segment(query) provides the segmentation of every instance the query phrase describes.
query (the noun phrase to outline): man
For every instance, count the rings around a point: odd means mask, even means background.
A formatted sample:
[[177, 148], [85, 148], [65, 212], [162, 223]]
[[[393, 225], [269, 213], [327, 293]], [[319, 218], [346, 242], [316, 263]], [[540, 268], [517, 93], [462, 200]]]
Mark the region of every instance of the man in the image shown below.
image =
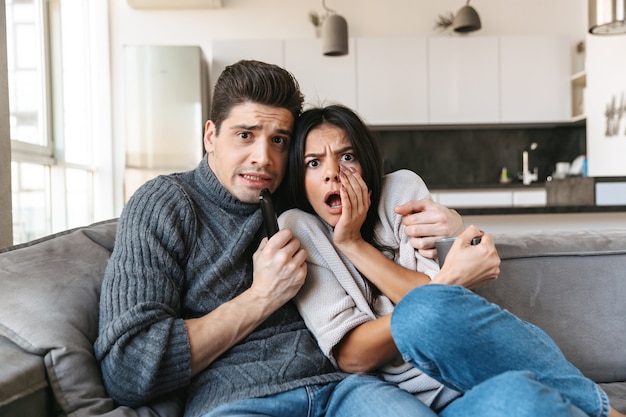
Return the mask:
[[[334, 369], [318, 348], [291, 301], [306, 279], [306, 254], [289, 230], [281, 230], [269, 240], [265, 239], [257, 196], [264, 187], [275, 192], [284, 177], [293, 123], [301, 111], [303, 99], [295, 78], [279, 67], [254, 61], [242, 61], [226, 68], [215, 85], [210, 122], [206, 123], [204, 141], [207, 157], [192, 171], [160, 177], [145, 184], [134, 194], [120, 217], [115, 248], [104, 277], [100, 307], [100, 327], [95, 349], [108, 393], [120, 404], [135, 406], [165, 394], [184, 389], [187, 395], [186, 416], [245, 415], [318, 415], [347, 416], [414, 415], [425, 406], [409, 394], [372, 376], [343, 374]], [[420, 233], [463, 229], [459, 216], [433, 203], [414, 202], [401, 209], [405, 215], [417, 208], [425, 212], [405, 218]], [[432, 247], [432, 238], [416, 241], [425, 251]]]

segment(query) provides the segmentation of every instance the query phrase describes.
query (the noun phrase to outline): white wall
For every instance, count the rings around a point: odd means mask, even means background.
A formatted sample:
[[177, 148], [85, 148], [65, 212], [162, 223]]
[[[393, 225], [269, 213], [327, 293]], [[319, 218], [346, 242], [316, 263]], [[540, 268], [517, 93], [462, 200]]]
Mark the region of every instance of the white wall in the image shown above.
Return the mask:
[[613, 229], [626, 229], [626, 212], [607, 212], [605, 213], [578, 213], [532, 214], [494, 215], [467, 215], [462, 217], [466, 226], [474, 225], [491, 234], [499, 233], [514, 234], [519, 234], [539, 232], [551, 232], [591, 230], [599, 231]]
[[[126, 0], [109, 0], [110, 11], [111, 51], [113, 106], [113, 135], [115, 139], [116, 170], [120, 179], [124, 167], [123, 45], [199, 45], [207, 58], [211, 58], [211, 40], [216, 39], [282, 39], [315, 37], [315, 30], [308, 17], [310, 11], [323, 12], [322, 0], [224, 0], [222, 9], [190, 10], [135, 10], [129, 7]], [[586, 37], [587, 0], [475, 0], [470, 3], [481, 15], [482, 29], [477, 33], [484, 35], [558, 34], [570, 37], [573, 45]], [[438, 15], [456, 11], [465, 4], [466, 0], [328, 0], [326, 4], [348, 19], [350, 37], [383, 36], [452, 36], [450, 31], [441, 33], [433, 29]]]
[[[590, 176], [602, 177], [619, 176], [626, 176], [626, 35], [616, 36], [589, 36], [587, 42], [586, 64], [587, 68], [587, 86], [585, 96], [585, 112], [587, 116], [587, 142], [588, 172]], [[616, 113], [613, 118], [616, 130], [607, 129], [607, 107], [612, 107]]]

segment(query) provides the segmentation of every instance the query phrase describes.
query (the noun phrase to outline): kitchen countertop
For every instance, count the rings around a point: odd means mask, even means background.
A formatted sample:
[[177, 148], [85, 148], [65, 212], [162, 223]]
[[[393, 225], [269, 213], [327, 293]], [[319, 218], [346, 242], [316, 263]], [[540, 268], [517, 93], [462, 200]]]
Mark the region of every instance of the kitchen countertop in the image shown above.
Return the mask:
[[[460, 186], [457, 184], [427, 184], [429, 189], [434, 192], [439, 191], [466, 191], [476, 189], [494, 189], [498, 190], [507, 189], [524, 189], [545, 188], [548, 181], [546, 182], [532, 182], [531, 184], [525, 185], [519, 180], [513, 180], [508, 183], [498, 183], [474, 184], [467, 186]], [[601, 182], [626, 182], [626, 177], [622, 176], [617, 177], [595, 177], [594, 180], [596, 183]]]
[[432, 192], [449, 191], [457, 191], [484, 190], [490, 189], [499, 190], [516, 189], [514, 190], [525, 189], [536, 189], [545, 188], [545, 182], [534, 182], [528, 185], [524, 185], [521, 181], [514, 181], [516, 182], [504, 183], [476, 184], [472, 184], [471, 186], [461, 187], [455, 184], [450, 184], [428, 185], [428, 187]]
[[[613, 205], [609, 206], [605, 205], [600, 206], [594, 205], [568, 205], [550, 206], [546, 205], [544, 206], [514, 206], [464, 207], [453, 207], [462, 215], [500, 215], [523, 214], [558, 214], [581, 213], [613, 213], [626, 212], [626, 205]], [[430, 187], [432, 193], [441, 192], [445, 193], [450, 192], [486, 191], [489, 190], [499, 191], [540, 190], [546, 188], [546, 182], [534, 182], [528, 185], [524, 185], [521, 181], [514, 181], [509, 183], [475, 184], [470, 187], [460, 187], [457, 185], [437, 185]], [[626, 182], [626, 177], [599, 177], [594, 179], [596, 183], [599, 182]]]
[[454, 208], [460, 215], [500, 215], [523, 214], [555, 214], [578, 213], [597, 213], [626, 212], [626, 206], [526, 206], [515, 206], [511, 207], [492, 207], [478, 208], [474, 207], [470, 208]]

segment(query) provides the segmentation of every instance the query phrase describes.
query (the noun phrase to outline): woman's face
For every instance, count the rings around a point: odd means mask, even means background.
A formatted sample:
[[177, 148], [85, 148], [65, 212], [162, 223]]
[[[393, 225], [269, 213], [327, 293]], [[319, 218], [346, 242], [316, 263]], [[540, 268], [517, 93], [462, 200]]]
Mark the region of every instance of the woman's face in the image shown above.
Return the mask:
[[353, 152], [352, 144], [342, 128], [328, 124], [324, 124], [310, 131], [306, 139], [304, 151], [305, 174], [304, 181], [307, 199], [317, 215], [333, 227], [337, 224], [342, 211], [340, 192], [341, 179], [340, 174], [340, 165], [353, 169], [362, 176], [362, 169]]

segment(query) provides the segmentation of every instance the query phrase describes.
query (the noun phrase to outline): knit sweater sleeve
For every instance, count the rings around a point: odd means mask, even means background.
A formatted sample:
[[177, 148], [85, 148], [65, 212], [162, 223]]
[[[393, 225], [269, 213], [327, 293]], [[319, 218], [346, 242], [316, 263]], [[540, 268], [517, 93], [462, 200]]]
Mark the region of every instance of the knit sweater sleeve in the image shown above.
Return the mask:
[[413, 248], [410, 242], [410, 238], [406, 235], [402, 221], [402, 216], [395, 213], [394, 208], [410, 201], [426, 199], [431, 199], [430, 193], [426, 185], [419, 175], [409, 170], [398, 170], [385, 176], [383, 190], [378, 211], [380, 221], [374, 230], [378, 241], [385, 246], [395, 248], [394, 261], [405, 268], [424, 273], [432, 278], [439, 272], [439, 266], [434, 260], [426, 258]]
[[365, 290], [359, 273], [349, 260], [338, 252], [333, 245], [330, 230], [320, 219], [313, 215], [296, 209], [286, 211], [279, 217], [280, 228], [288, 228], [300, 241], [302, 246], [307, 252], [307, 277], [305, 283], [294, 300], [307, 326], [316, 339], [323, 353], [337, 366], [336, 362], [332, 354], [333, 349], [351, 329], [376, 318], [363, 294]]
[[[289, 228], [307, 252], [307, 275], [306, 282], [295, 298], [295, 302], [307, 326], [315, 337], [322, 351], [337, 366], [336, 362], [332, 354], [333, 349], [345, 336], [350, 330], [391, 311], [394, 305], [384, 296], [378, 297], [377, 312], [373, 311], [366, 298], [366, 290], [363, 279], [352, 263], [334, 247], [331, 228], [315, 215], [294, 209], [287, 211], [280, 216], [279, 221], [281, 228]], [[379, 207], [380, 221], [375, 231], [381, 244], [394, 249], [394, 261], [406, 268], [422, 272], [432, 277], [439, 271], [437, 263], [420, 255], [410, 244], [409, 238], [405, 235], [401, 217], [394, 212], [394, 207], [412, 200], [430, 198], [430, 194], [424, 183], [418, 175], [408, 170], [402, 170], [386, 175]]]
[[166, 393], [175, 391], [189, 383], [191, 376], [189, 343], [185, 325], [181, 317], [181, 297], [183, 278], [183, 265], [194, 234], [195, 223], [190, 202], [176, 184], [170, 180], [159, 178], [146, 184], [134, 194], [120, 217], [114, 250], [106, 270], [101, 292], [99, 335], [94, 347], [96, 356], [100, 363], [106, 389], [114, 400], [123, 405], [136, 406]]

